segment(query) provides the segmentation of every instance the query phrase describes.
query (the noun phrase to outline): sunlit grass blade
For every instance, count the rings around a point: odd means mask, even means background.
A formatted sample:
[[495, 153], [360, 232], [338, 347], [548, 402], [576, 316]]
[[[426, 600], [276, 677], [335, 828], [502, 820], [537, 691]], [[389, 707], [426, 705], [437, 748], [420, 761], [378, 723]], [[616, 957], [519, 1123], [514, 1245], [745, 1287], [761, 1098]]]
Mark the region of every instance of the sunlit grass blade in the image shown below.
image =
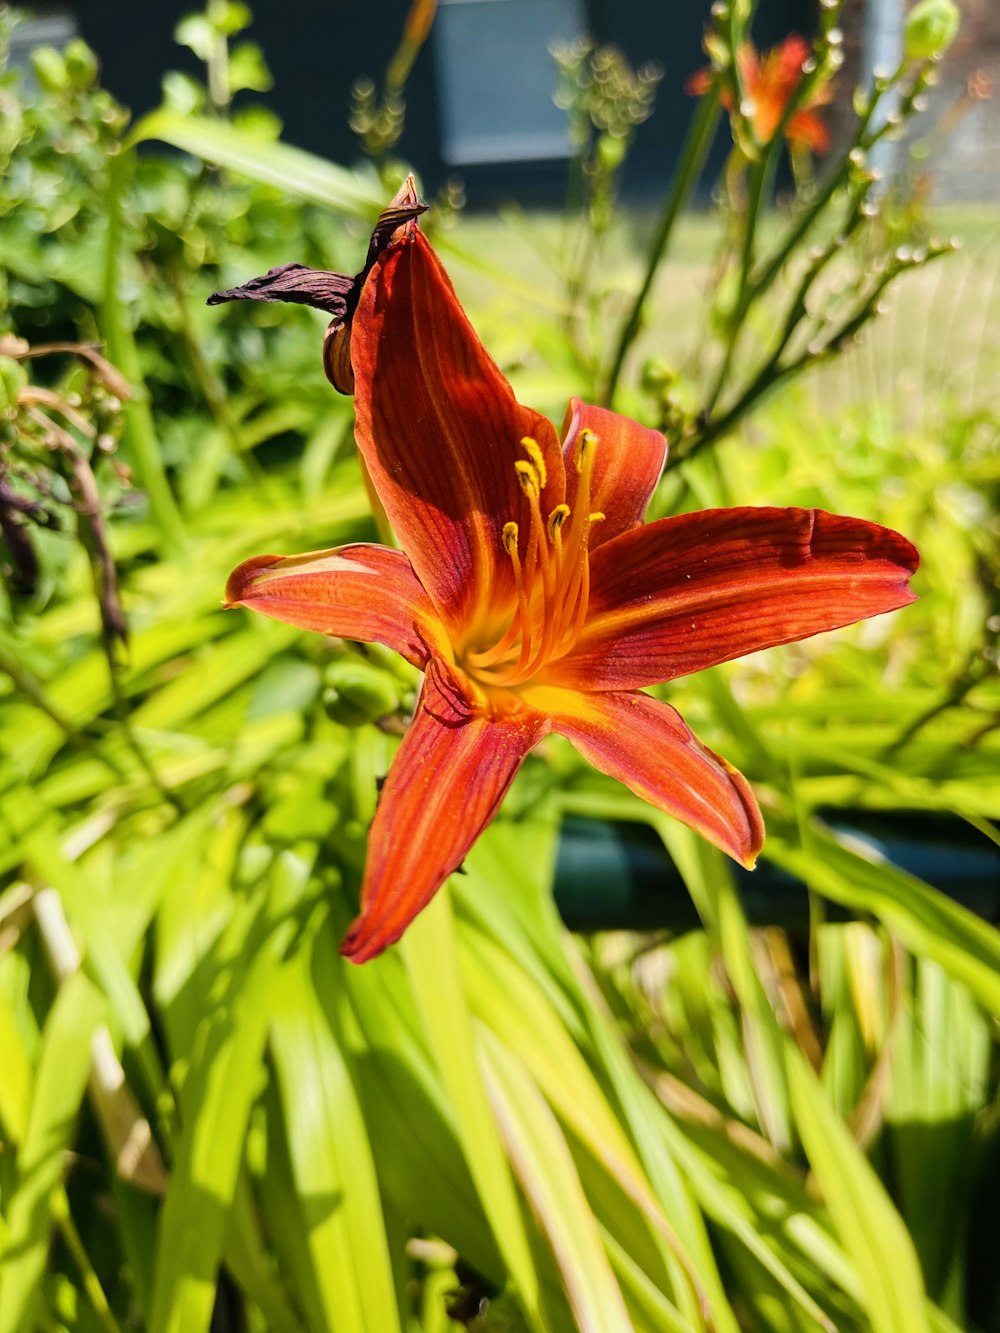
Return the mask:
[[227, 960], [225, 941], [218, 962], [218, 980], [208, 1013], [203, 1013], [192, 1042], [191, 1067], [184, 1082], [181, 1099], [182, 1132], [162, 1214], [155, 1284], [149, 1326], [151, 1333], [197, 1333], [208, 1328], [214, 1301], [217, 1270], [224, 1247], [229, 1215], [243, 1152], [243, 1142], [251, 1107], [259, 1091], [262, 1051], [271, 1010], [280, 936], [261, 939], [253, 930], [253, 908], [246, 908], [231, 931], [230, 956]]
[[628, 1333], [633, 1328], [572, 1159], [552, 1111], [519, 1061], [500, 1041], [484, 1031], [481, 1046], [483, 1070], [489, 1095], [508, 1154], [541, 1228], [551, 1245], [580, 1333]]
[[[810, 1205], [800, 1191], [791, 1190], [778, 1175], [763, 1187], [756, 1177], [753, 1159], [733, 1147], [727, 1134], [700, 1135], [666, 1120], [662, 1130], [706, 1217], [731, 1238], [725, 1249], [732, 1255], [734, 1245], [741, 1247], [784, 1293], [785, 1304], [798, 1306], [803, 1319], [827, 1333], [835, 1333], [835, 1322], [803, 1284], [806, 1277], [801, 1260], [802, 1251], [809, 1255], [809, 1276], [817, 1268], [824, 1278], [851, 1284], [851, 1270], [841, 1251], [807, 1210]], [[767, 1209], [759, 1212], [755, 1202], [772, 1194], [774, 1201]]]
[[1000, 1014], [1000, 931], [922, 881], [890, 864], [869, 848], [852, 849], [830, 835], [817, 833], [808, 854], [789, 845], [783, 838], [771, 836], [764, 854], [802, 879], [823, 896], [859, 912], [875, 914], [911, 952], [938, 962], [946, 971], [966, 984], [986, 1009]]
[[697, 1333], [704, 1325], [691, 1323], [648, 1277], [629, 1252], [620, 1245], [606, 1230], [602, 1228], [602, 1240], [620, 1288], [636, 1327], [655, 1329], [659, 1333]]
[[251, 137], [221, 120], [160, 110], [145, 116], [132, 130], [129, 140], [131, 146], [155, 139], [260, 182], [277, 187], [299, 198], [309, 200], [366, 220], [372, 219], [387, 201], [374, 175], [367, 178], [291, 145]]
[[[793, 1272], [777, 1246], [761, 1234], [758, 1219], [739, 1186], [753, 1161], [740, 1152], [722, 1181], [714, 1175], [688, 1136], [690, 1130], [677, 1124], [671, 1115], [663, 1115], [648, 1087], [633, 1084], [626, 1071], [626, 1057], [616, 1037], [596, 1022], [593, 1029], [596, 1046], [607, 1066], [619, 1101], [646, 1165], [671, 1216], [675, 1218], [696, 1265], [695, 1269], [712, 1329], [735, 1331], [738, 1327], [699, 1208], [710, 1221], [733, 1236], [773, 1278], [789, 1300], [827, 1333], [832, 1329], [828, 1317]], [[726, 1134], [717, 1137], [713, 1156], [721, 1156], [730, 1146]]]
[[929, 1333], [923, 1279], [912, 1241], [875, 1172], [832, 1107], [819, 1082], [797, 1049], [790, 1044], [786, 1048], [789, 1085], [796, 1125], [815, 1177], [829, 1208], [839, 1236], [858, 1273], [864, 1295], [864, 1306], [875, 1333]]
[[505, 1266], [460, 1144], [454, 1114], [428, 1050], [400, 952], [390, 950], [375, 967], [350, 968], [344, 979], [358, 1031], [349, 1038], [371, 1142], [392, 1147], [392, 1151], [379, 1151], [375, 1159], [380, 1181], [400, 1212], [455, 1247], [467, 1262], [498, 1287], [505, 1282]]
[[321, 1005], [306, 955], [301, 955], [282, 969], [271, 1024], [271, 1045], [280, 1092], [288, 1149], [305, 1238], [327, 1325], [347, 1333], [363, 1333], [370, 1328], [399, 1333], [400, 1323], [371, 1147], [336, 1023], [337, 976], [343, 966], [324, 931], [313, 956], [314, 975], [321, 975], [330, 1004]]
[[427, 1037], [453, 1110], [459, 1139], [486, 1214], [529, 1318], [538, 1324], [539, 1281], [512, 1178], [482, 1082], [475, 1075], [478, 1063], [471, 1019], [461, 982], [450, 898], [446, 888], [440, 891], [403, 937], [402, 948]]
[[557, 850], [559, 825], [554, 804], [533, 803], [531, 816], [500, 817], [479, 839], [466, 860], [466, 874], [453, 878], [451, 888], [457, 919], [474, 921], [480, 931], [492, 937], [544, 993], [572, 1037], [584, 1040], [585, 1030], [574, 1002], [577, 985], [563, 948], [563, 927], [551, 893]]
[[0, 990], [0, 1068], [3, 1072], [0, 1078], [0, 1125], [6, 1138], [16, 1146], [23, 1142], [29, 1119], [34, 1077], [31, 1064], [13, 1007], [5, 994]]
[[287, 1280], [289, 1291], [302, 1317], [302, 1326], [311, 1333], [325, 1333], [325, 1314], [306, 1240], [305, 1228], [294, 1180], [276, 1081], [272, 1079], [268, 1084], [263, 1101], [268, 1127], [265, 1173], [259, 1183], [261, 1209], [275, 1261]]
[[301, 1317], [292, 1309], [261, 1230], [256, 1204], [244, 1170], [238, 1181], [231, 1209], [224, 1253], [225, 1264], [238, 1284], [258, 1306], [265, 1319], [269, 1333], [300, 1333]]
[[[480, 841], [468, 860], [468, 873], [454, 887], [463, 914], [476, 921], [477, 930], [464, 932], [466, 984], [482, 1019], [519, 1053], [559, 1116], [630, 1197], [628, 1227], [633, 1240], [647, 1247], [654, 1236], [660, 1248], [656, 1268], [669, 1274], [669, 1283], [681, 1315], [698, 1327], [709, 1307], [718, 1333], [735, 1333], [736, 1324], [726, 1300], [703, 1222], [657, 1128], [657, 1111], [604, 1012], [595, 1003], [595, 989], [581, 961], [574, 958], [542, 877], [554, 861], [553, 826], [541, 819], [498, 822]], [[590, 1057], [605, 1075], [609, 1102], [598, 1093], [583, 1057]], [[649, 1208], [650, 1190], [656, 1202]]]
[[789, 1149], [792, 1138], [782, 1057], [783, 1036], [754, 964], [751, 948], [749, 927], [724, 855], [678, 821], [656, 815], [650, 820], [661, 835], [689, 890], [708, 933], [719, 949], [741, 1009], [745, 1062], [751, 1081], [756, 1112], [763, 1130], [777, 1147]]
[[983, 1146], [975, 1130], [976, 1119], [990, 1103], [991, 1023], [967, 990], [931, 961], [915, 960], [910, 1000], [897, 1020], [892, 1047], [892, 1077], [885, 1104], [885, 1144], [901, 1212], [919, 1256], [928, 1291], [958, 1323], [969, 1322], [963, 1297], [967, 1289], [972, 1202], [983, 1167]]
[[90, 981], [79, 973], [61, 986], [45, 1024], [28, 1121], [17, 1159], [17, 1185], [6, 1211], [8, 1236], [0, 1257], [0, 1333], [27, 1333], [38, 1325], [37, 1302], [48, 1249], [52, 1223], [51, 1198], [60, 1185], [68, 1150], [72, 1145], [76, 1117], [85, 1092], [91, 1064], [91, 1037], [106, 1013], [106, 1002]]
[[870, 1072], [871, 1058], [865, 1042], [865, 1033], [856, 1008], [857, 988], [855, 979], [858, 968], [852, 957], [851, 932], [856, 929], [871, 934], [866, 924], [854, 922], [844, 927], [819, 927], [814, 944], [816, 954], [824, 1018], [828, 1035], [822, 1061], [821, 1079], [825, 1091], [836, 1111], [845, 1118], [854, 1111]]
[[31, 872], [40, 883], [58, 890], [71, 925], [82, 934], [87, 962], [100, 981], [130, 1042], [138, 1045], [149, 1031], [148, 1013], [136, 986], [117, 951], [108, 944], [100, 923], [100, 901], [80, 869], [61, 854], [57, 822], [27, 786], [7, 795], [0, 806], [0, 817], [5, 818]]
[[[577, 1160], [585, 1188], [592, 1177], [601, 1194], [601, 1205], [592, 1204], [607, 1232], [616, 1236], [637, 1264], [680, 1289], [673, 1299], [695, 1319], [703, 1300], [697, 1268], [647, 1181], [631, 1143], [580, 1051], [538, 989], [505, 952], [486, 937], [469, 932], [463, 941], [466, 951], [465, 984], [478, 1017], [519, 1058], [554, 1111], [578, 1143]], [[616, 1094], [634, 1073], [618, 1070], [612, 1085]], [[691, 1210], [682, 1210], [681, 1226], [691, 1220]], [[579, 1159], [589, 1155], [589, 1171]]]

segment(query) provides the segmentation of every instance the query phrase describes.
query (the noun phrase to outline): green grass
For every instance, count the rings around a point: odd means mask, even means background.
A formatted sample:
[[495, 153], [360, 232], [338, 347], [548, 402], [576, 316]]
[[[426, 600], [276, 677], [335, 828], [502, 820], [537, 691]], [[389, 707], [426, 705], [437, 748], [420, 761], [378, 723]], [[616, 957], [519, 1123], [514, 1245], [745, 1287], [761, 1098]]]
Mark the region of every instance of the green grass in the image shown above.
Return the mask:
[[[828, 411], [863, 409], [884, 432], [920, 420], [936, 430], [941, 410], [951, 416], [995, 405], [995, 382], [1000, 369], [1000, 219], [987, 209], [951, 207], [931, 210], [928, 231], [960, 242], [960, 251], [943, 262], [907, 276], [886, 300], [886, 312], [856, 348], [807, 376], [814, 399]], [[537, 402], [539, 392], [559, 411], [556, 378], [524, 358], [525, 332], [538, 321], [553, 323], [565, 310], [557, 263], [563, 228], [560, 217], [510, 211], [501, 217], [474, 216], [464, 220], [460, 231], [442, 237], [460, 296], [476, 313], [484, 338], [502, 364], [511, 361], [511, 375], [526, 401]], [[670, 260], [659, 273], [648, 319], [633, 353], [637, 366], [652, 355], [665, 361], [694, 384], [704, 384], [709, 368], [703, 359], [704, 332], [720, 238], [720, 224], [712, 213], [682, 218], [674, 235]], [[598, 291], [628, 290], [640, 277], [639, 254], [654, 225], [653, 215], [639, 215], [613, 229], [592, 280]], [[561, 364], [565, 396], [574, 390], [571, 366]], [[776, 221], [762, 229], [765, 240], [777, 231]], [[621, 298], [611, 298], [608, 313], [622, 308]]]

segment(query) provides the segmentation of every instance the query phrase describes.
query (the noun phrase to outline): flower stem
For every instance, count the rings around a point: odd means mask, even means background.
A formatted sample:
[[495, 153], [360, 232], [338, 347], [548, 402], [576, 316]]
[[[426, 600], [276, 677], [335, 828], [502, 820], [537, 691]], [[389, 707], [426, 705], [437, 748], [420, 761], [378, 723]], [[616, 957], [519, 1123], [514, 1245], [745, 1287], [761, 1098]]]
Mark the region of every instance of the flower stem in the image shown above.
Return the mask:
[[606, 406], [612, 406], [626, 356], [640, 329], [643, 312], [658, 270], [666, 255], [675, 224], [701, 172], [715, 133], [720, 111], [719, 86], [714, 83], [701, 99], [691, 125], [648, 257], [644, 279], [621, 329], [601, 401]]

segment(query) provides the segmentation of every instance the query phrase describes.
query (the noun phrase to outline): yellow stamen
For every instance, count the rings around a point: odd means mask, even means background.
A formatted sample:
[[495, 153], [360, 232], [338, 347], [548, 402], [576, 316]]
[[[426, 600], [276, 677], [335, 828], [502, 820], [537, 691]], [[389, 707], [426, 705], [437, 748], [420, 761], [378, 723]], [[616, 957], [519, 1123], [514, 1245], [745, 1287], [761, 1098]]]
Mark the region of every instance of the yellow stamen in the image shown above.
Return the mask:
[[551, 512], [549, 516], [547, 528], [549, 540], [554, 543], [559, 532], [563, 524], [570, 516], [570, 507], [563, 503], [556, 506]]
[[570, 539], [564, 551], [564, 563], [568, 573], [567, 587], [558, 611], [560, 640], [572, 621], [578, 592], [589, 557], [587, 546], [592, 519], [589, 509], [591, 494], [591, 483], [598, 439], [592, 432], [585, 430], [578, 434], [575, 462], [579, 475], [576, 493], [576, 505], [577, 517], [571, 528]]
[[480, 671], [494, 668], [516, 647], [518, 638], [526, 634], [530, 640], [530, 620], [528, 599], [518, 550], [519, 530], [517, 522], [507, 522], [502, 529], [502, 543], [512, 562], [519, 610], [500, 639], [488, 649], [470, 654], [469, 663]]
[[[566, 652], [576, 643], [582, 631], [588, 607], [590, 583], [589, 556], [585, 555], [582, 565], [579, 582], [579, 592], [576, 601], [576, 610], [572, 620], [572, 624], [566, 632], [564, 638], [559, 644], [562, 652]], [[588, 515], [588, 525], [605, 520], [605, 515], [599, 511]]]
[[577, 472], [583, 472], [585, 462], [588, 458], [592, 461], [596, 446], [599, 442], [598, 437], [589, 430], [585, 429], [580, 431], [577, 440], [577, 447], [574, 460]]
[[540, 494], [542, 484], [540, 475], [532, 463], [522, 460], [517, 460], [514, 465], [519, 483], [523, 492], [530, 497], [537, 498]]
[[547, 483], [547, 470], [543, 453], [536, 440], [527, 436], [520, 439], [521, 446], [525, 449], [536, 469], [540, 480], [540, 487], [544, 488]]
[[517, 480], [530, 512], [522, 565], [520, 539], [522, 525], [512, 521], [502, 525], [501, 542], [512, 564], [517, 605], [504, 632], [489, 647], [469, 652], [464, 659], [471, 671], [485, 686], [510, 689], [531, 678], [550, 661], [569, 652], [581, 634], [587, 615], [590, 587], [588, 542], [593, 524], [604, 519], [604, 513], [590, 510], [592, 483], [598, 438], [592, 431], [580, 430], [575, 443], [572, 460], [578, 474], [573, 507], [566, 503], [556, 504], [543, 519], [541, 500], [548, 478], [542, 448], [529, 436], [520, 441], [529, 458], [514, 461]]

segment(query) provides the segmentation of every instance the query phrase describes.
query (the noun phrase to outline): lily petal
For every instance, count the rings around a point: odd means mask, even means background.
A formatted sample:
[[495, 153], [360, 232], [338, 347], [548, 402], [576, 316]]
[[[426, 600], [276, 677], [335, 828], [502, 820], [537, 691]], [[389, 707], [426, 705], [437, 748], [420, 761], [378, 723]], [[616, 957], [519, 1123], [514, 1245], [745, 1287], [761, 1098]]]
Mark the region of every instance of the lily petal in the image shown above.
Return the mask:
[[591, 559], [591, 590], [587, 623], [574, 651], [545, 670], [545, 681], [590, 690], [631, 689], [670, 680], [764, 648], [798, 640], [903, 606], [916, 599], [906, 584], [920, 561], [914, 546], [897, 532], [866, 521], [809, 509], [735, 508], [700, 512], [664, 519], [631, 531], [597, 549]]
[[821, 117], [813, 111], [803, 110], [792, 115], [786, 128], [786, 137], [792, 141], [803, 143], [813, 151], [821, 154], [827, 152], [830, 146], [830, 131]]
[[787, 101], [803, 76], [803, 66], [811, 52], [810, 44], [799, 34], [790, 34], [775, 48], [764, 57], [761, 78], [780, 96]]
[[565, 481], [562, 458], [553, 427], [545, 418], [516, 402], [513, 391], [481, 343], [459, 303], [448, 277], [419, 231], [382, 254], [366, 282], [353, 323], [351, 348], [356, 384], [356, 437], [376, 490], [400, 542], [445, 622], [455, 631], [467, 624], [474, 608], [488, 601], [501, 607], [515, 603], [513, 571], [502, 542], [503, 525], [512, 520], [527, 530], [531, 514], [514, 465], [529, 458], [519, 441], [528, 435], [538, 442], [548, 475], [542, 503], [547, 511], [563, 501]]
[[675, 709], [638, 691], [583, 694], [577, 691], [536, 686], [523, 691], [525, 703], [549, 715], [554, 730], [568, 738], [583, 757], [599, 770], [617, 779], [644, 800], [684, 822], [744, 866], [752, 867], [764, 841], [764, 824], [755, 797], [743, 775], [699, 741]]
[[463, 860], [470, 847], [492, 819], [526, 754], [549, 729], [548, 719], [524, 712], [494, 719], [474, 712], [451, 678], [437, 665], [427, 674], [417, 712], [390, 769], [370, 831], [361, 912], [342, 943], [341, 952], [356, 963], [365, 962], [392, 944]]
[[642, 523], [649, 502], [661, 474], [666, 457], [667, 445], [664, 435], [601, 407], [585, 404], [575, 398], [570, 400], [563, 426], [563, 448], [566, 461], [566, 502], [572, 511], [575, 505], [578, 474], [572, 463], [572, 452], [581, 431], [589, 431], [599, 438], [595, 454], [589, 510], [604, 512], [605, 518], [591, 530], [589, 545], [591, 549]]
[[260, 555], [243, 562], [232, 572], [226, 586], [226, 607], [241, 605], [294, 626], [352, 640], [381, 642], [420, 668], [425, 668], [433, 650], [446, 650], [445, 634], [431, 603], [404, 553], [376, 545], [360, 544], [292, 556]]
[[713, 81], [713, 70], [709, 67], [703, 67], [690, 76], [684, 86], [685, 93], [692, 95], [701, 95], [707, 92]]

